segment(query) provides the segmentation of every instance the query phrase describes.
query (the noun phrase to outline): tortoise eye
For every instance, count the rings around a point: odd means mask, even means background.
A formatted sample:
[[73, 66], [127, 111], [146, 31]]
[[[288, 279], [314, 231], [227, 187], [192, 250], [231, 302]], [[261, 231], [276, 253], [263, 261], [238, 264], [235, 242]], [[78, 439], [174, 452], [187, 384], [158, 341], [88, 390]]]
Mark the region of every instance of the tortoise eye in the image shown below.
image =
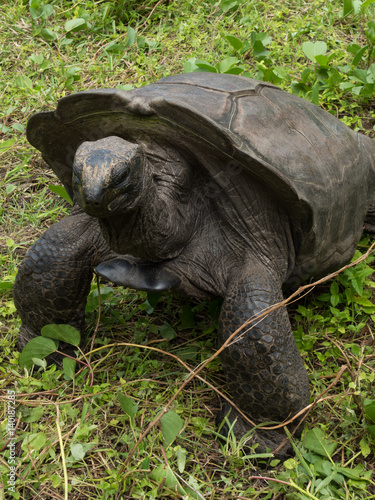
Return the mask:
[[112, 185], [116, 187], [122, 184], [128, 179], [130, 171], [126, 170], [125, 171], [121, 173], [114, 177], [112, 181]]

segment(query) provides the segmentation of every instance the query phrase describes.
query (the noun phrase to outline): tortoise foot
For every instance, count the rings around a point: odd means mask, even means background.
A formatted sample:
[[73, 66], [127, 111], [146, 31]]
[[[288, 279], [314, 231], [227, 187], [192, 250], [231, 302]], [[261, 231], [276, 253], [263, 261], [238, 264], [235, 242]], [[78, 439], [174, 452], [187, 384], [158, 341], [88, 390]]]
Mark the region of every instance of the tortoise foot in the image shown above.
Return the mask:
[[[273, 453], [275, 458], [282, 460], [286, 460], [294, 455], [293, 449], [283, 429], [274, 430], [256, 429], [252, 434], [248, 433], [254, 428], [247, 422], [243, 418], [232, 406], [227, 403], [223, 403], [221, 410], [217, 416], [216, 421], [217, 425], [221, 427], [219, 432], [224, 438], [228, 437], [229, 432], [233, 432], [237, 442], [241, 442], [241, 447], [246, 454]], [[250, 435], [243, 439], [246, 434]]]

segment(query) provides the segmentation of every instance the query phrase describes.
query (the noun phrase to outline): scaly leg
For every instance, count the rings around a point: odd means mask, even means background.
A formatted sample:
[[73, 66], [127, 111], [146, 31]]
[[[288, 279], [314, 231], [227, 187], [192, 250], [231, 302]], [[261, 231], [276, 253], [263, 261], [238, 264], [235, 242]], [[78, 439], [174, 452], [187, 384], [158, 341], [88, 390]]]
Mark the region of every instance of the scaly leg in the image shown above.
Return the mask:
[[[309, 403], [308, 377], [295, 343], [286, 308], [282, 307], [264, 317], [250, 328], [245, 328], [222, 354], [223, 367], [227, 377], [229, 392], [235, 404], [255, 423], [270, 421], [280, 422], [293, 416]], [[280, 282], [275, 273], [264, 265], [258, 262], [237, 273], [231, 280], [220, 316], [220, 335], [223, 342], [249, 318], [259, 313], [267, 307], [283, 300]], [[264, 452], [268, 446], [273, 451], [286, 437], [282, 429], [278, 431], [257, 430], [253, 442], [258, 442], [257, 452]], [[239, 438], [252, 428], [232, 407], [229, 419], [232, 423], [238, 417], [234, 430], [235, 436]], [[225, 404], [220, 415], [221, 421], [231, 407]], [[285, 448], [279, 452], [278, 456], [285, 456], [289, 451]]]
[[24, 259], [19, 268], [14, 287], [14, 301], [22, 321], [19, 339], [19, 346], [20, 350], [32, 338], [40, 334], [40, 330], [44, 325], [52, 323], [61, 324], [69, 324], [83, 332], [85, 317], [85, 306], [92, 278], [94, 266], [101, 261], [118, 256], [108, 246], [101, 234], [98, 221], [84, 213], [79, 207], [74, 207], [70, 215], [49, 228], [31, 248]]

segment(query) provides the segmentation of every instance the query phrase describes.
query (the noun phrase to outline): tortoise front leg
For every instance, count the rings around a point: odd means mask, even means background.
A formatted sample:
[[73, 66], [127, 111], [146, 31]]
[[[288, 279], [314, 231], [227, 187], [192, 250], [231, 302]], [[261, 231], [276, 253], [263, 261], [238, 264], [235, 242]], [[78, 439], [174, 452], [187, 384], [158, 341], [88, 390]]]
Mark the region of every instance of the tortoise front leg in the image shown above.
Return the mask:
[[[223, 352], [221, 356], [224, 370], [227, 375], [229, 393], [235, 404], [255, 423], [271, 421], [281, 422], [293, 416], [309, 403], [308, 377], [294, 339], [286, 308], [281, 307], [243, 330]], [[240, 270], [230, 282], [220, 316], [220, 337], [223, 342], [249, 318], [259, 313], [266, 308], [283, 300], [281, 285], [274, 272], [259, 262], [244, 270]], [[258, 443], [257, 452], [265, 452], [267, 447], [275, 450], [286, 436], [282, 429], [278, 431], [257, 430], [254, 441]], [[233, 431], [238, 439], [252, 428], [234, 409], [224, 404], [220, 417], [221, 421], [231, 408], [229, 419], [232, 423], [237, 418]], [[283, 457], [289, 451], [285, 447], [278, 455]]]
[[75, 207], [70, 215], [49, 228], [31, 248], [20, 265], [14, 286], [14, 301], [22, 322], [19, 339], [19, 349], [23, 348], [25, 344], [35, 336], [40, 335], [40, 331], [43, 326], [50, 323], [63, 324], [69, 324], [83, 332], [85, 317], [85, 306], [90, 287], [94, 267], [98, 262], [117, 256], [109, 248], [101, 234], [98, 221], [84, 213], [80, 208]]

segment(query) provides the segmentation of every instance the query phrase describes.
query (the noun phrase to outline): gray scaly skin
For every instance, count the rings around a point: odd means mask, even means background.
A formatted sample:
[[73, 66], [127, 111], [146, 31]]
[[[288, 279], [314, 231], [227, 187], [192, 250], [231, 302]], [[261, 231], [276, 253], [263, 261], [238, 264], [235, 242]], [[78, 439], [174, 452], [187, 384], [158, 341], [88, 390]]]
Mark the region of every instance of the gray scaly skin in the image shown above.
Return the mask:
[[[109, 137], [98, 141], [81, 144], [76, 153], [73, 178], [75, 200], [82, 208], [75, 208], [70, 216], [50, 228], [28, 253], [20, 268], [15, 285], [15, 302], [23, 321], [20, 348], [47, 323], [69, 323], [83, 330], [85, 304], [94, 267], [104, 276], [119, 284], [146, 290], [158, 289], [149, 283], [149, 272], [159, 277], [165, 288], [175, 288], [180, 292], [199, 297], [221, 296], [224, 300], [220, 317], [219, 337], [222, 342], [249, 318], [282, 299], [281, 287], [290, 274], [294, 264], [294, 246], [288, 216], [264, 189], [254, 181], [248, 188], [250, 203], [243, 215], [250, 230], [250, 236], [241, 230], [241, 221], [229, 225], [222, 216], [221, 207], [226, 204], [226, 210], [236, 212], [226, 194], [218, 185], [216, 198], [203, 197], [201, 186], [209, 179], [174, 150], [159, 146], [135, 145], [116, 137]], [[272, 421], [280, 422], [292, 416], [309, 403], [308, 378], [294, 340], [286, 309], [281, 307], [240, 335], [222, 354], [223, 367], [227, 377], [229, 394], [242, 411], [257, 423]], [[284, 432], [259, 431], [252, 440], [259, 443], [258, 452], [276, 448], [285, 438]], [[252, 427], [239, 418], [233, 429], [238, 439]], [[289, 452], [287, 446], [278, 453], [281, 458]], [[237, 416], [233, 409], [228, 419], [233, 420]], [[222, 411], [223, 417], [229, 409], [225, 404]], [[128, 274], [129, 266], [137, 271]]]

